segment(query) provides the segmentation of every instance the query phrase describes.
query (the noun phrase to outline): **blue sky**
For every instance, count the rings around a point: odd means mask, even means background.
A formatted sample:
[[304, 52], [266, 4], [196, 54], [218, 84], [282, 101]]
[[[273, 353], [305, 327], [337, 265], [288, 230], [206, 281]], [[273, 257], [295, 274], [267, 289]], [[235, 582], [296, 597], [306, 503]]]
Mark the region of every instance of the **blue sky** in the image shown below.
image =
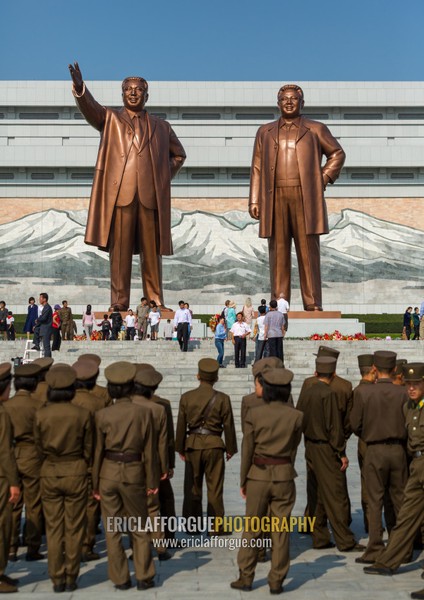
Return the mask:
[[412, 0], [402, 3], [391, 0], [302, 0], [264, 0], [257, 2], [250, 0], [204, 2], [200, 0], [160, 1], [127, 0], [121, 2], [109, 0], [41, 0], [35, 3], [24, 0], [10, 0], [3, 4], [1, 12], [2, 28], [0, 39], [0, 79], [27, 80], [63, 80], [68, 78], [67, 63], [78, 59], [86, 80], [120, 79], [129, 74], [140, 74], [149, 80], [275, 80], [284, 81], [331, 80], [423, 80], [424, 0]]

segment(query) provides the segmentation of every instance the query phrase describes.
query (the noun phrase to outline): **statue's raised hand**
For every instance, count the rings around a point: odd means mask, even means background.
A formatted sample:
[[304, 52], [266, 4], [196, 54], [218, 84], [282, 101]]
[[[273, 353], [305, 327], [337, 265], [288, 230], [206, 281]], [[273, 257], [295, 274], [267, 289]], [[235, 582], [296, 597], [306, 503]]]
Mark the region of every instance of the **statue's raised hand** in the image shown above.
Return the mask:
[[74, 62], [74, 65], [70, 64], [69, 65], [69, 69], [74, 86], [77, 93], [82, 93], [83, 89], [83, 79], [81, 71], [79, 67], [78, 62]]

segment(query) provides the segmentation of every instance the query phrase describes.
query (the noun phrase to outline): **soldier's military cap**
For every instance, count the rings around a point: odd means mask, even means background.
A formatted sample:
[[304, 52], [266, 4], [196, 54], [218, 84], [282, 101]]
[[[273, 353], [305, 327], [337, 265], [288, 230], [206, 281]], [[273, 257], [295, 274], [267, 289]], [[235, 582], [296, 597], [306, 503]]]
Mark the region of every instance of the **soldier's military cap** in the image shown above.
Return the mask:
[[6, 362], [0, 364], [0, 381], [2, 381], [6, 379], [10, 376], [11, 372], [11, 367], [10, 363], [6, 363]]
[[94, 362], [99, 366], [101, 363], [101, 357], [96, 354], [92, 353], [87, 353], [80, 355], [77, 360], [77, 362], [80, 361], [84, 361], [88, 360]]
[[159, 385], [159, 383], [163, 380], [163, 376], [160, 372], [156, 370], [154, 366], [148, 363], [135, 363], [137, 373], [140, 371], [151, 370], [155, 371], [157, 375], [156, 376], [158, 379], [157, 383], [153, 384], [155, 385]]
[[200, 378], [206, 381], [215, 381], [217, 378], [217, 374], [219, 370], [219, 364], [217, 360], [209, 358], [205, 358], [198, 361], [198, 374]]
[[315, 362], [316, 364], [316, 372], [325, 375], [329, 375], [335, 372], [337, 363], [337, 358], [329, 356], [318, 356]]
[[46, 381], [49, 387], [53, 389], [63, 389], [67, 388], [71, 386], [75, 383], [76, 379], [76, 371], [70, 366], [65, 364], [57, 367], [56, 365], [54, 369], [50, 369], [46, 375]]
[[264, 369], [261, 374], [263, 379], [267, 384], [280, 386], [287, 385], [292, 381], [294, 374], [290, 370], [280, 367], [268, 368]]
[[106, 368], [104, 372], [105, 376], [109, 383], [118, 385], [122, 385], [133, 381], [136, 373], [136, 369], [135, 365], [126, 361], [119, 361], [110, 365]]
[[374, 355], [372, 354], [363, 354], [357, 356], [358, 364], [359, 368], [364, 367], [372, 367], [374, 364]]
[[135, 382], [148, 387], [154, 387], [158, 386], [161, 381], [162, 381], [163, 377], [156, 369], [152, 368], [139, 368], [138, 369], [136, 365], [136, 374], [134, 380]]
[[375, 351], [374, 354], [374, 365], [378, 368], [390, 370], [396, 368], [396, 359], [397, 353], [390, 351]]
[[255, 377], [263, 372], [264, 369], [277, 368], [283, 368], [283, 362], [280, 358], [276, 357], [267, 357], [259, 360], [255, 362], [252, 368], [252, 372]]
[[95, 362], [91, 360], [79, 360], [72, 365], [72, 368], [76, 371], [76, 375], [77, 379], [81, 381], [85, 381], [89, 380], [93, 378], [97, 375], [98, 371], [98, 366]]
[[403, 366], [407, 364], [407, 359], [398, 359], [397, 358], [396, 363], [395, 375], [401, 375], [403, 372]]
[[403, 372], [405, 381], [424, 381], [424, 363], [408, 363], [403, 366]]
[[54, 359], [50, 357], [43, 357], [34, 360], [33, 363], [38, 365], [40, 366], [42, 371], [46, 371], [47, 370], [53, 365], [54, 361]]
[[318, 357], [331, 357], [336, 359], [336, 362], [340, 353], [339, 351], [333, 348], [326, 346], [321, 345], [320, 347], [319, 345], [318, 351], [316, 355]]
[[15, 367], [14, 372], [15, 377], [33, 377], [38, 375], [42, 370], [41, 366], [33, 363], [23, 364]]

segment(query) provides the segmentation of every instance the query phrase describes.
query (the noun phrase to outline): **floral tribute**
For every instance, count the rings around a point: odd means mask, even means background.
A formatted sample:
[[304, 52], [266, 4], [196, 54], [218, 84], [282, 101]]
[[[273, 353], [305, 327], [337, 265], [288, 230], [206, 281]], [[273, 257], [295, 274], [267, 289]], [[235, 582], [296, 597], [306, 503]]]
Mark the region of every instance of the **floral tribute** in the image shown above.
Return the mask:
[[316, 333], [310, 336], [310, 340], [318, 341], [323, 340], [329, 341], [332, 340], [355, 341], [367, 340], [368, 339], [365, 335], [361, 333], [357, 333], [352, 335], [343, 335], [340, 331], [336, 330], [332, 333], [328, 333], [320, 334]]
[[212, 332], [215, 332], [217, 324], [218, 324], [220, 316], [220, 314], [216, 314], [211, 316], [209, 322], [209, 326]]

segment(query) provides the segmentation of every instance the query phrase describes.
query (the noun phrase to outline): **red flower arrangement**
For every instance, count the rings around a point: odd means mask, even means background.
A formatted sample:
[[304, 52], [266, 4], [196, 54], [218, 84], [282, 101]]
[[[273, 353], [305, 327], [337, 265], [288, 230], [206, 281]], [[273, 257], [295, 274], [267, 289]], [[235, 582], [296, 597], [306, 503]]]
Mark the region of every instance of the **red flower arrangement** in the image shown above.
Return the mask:
[[336, 329], [333, 333], [329, 333], [319, 334], [316, 333], [310, 336], [310, 340], [319, 341], [323, 340], [326, 341], [336, 340], [336, 341], [340, 340], [347, 341], [359, 341], [368, 339], [364, 334], [360, 333], [345, 335], [341, 334], [341, 332]]
[[217, 324], [218, 324], [220, 316], [222, 315], [218, 314], [214, 314], [216, 315], [212, 315], [209, 321], [209, 326], [212, 332], [215, 332]]

